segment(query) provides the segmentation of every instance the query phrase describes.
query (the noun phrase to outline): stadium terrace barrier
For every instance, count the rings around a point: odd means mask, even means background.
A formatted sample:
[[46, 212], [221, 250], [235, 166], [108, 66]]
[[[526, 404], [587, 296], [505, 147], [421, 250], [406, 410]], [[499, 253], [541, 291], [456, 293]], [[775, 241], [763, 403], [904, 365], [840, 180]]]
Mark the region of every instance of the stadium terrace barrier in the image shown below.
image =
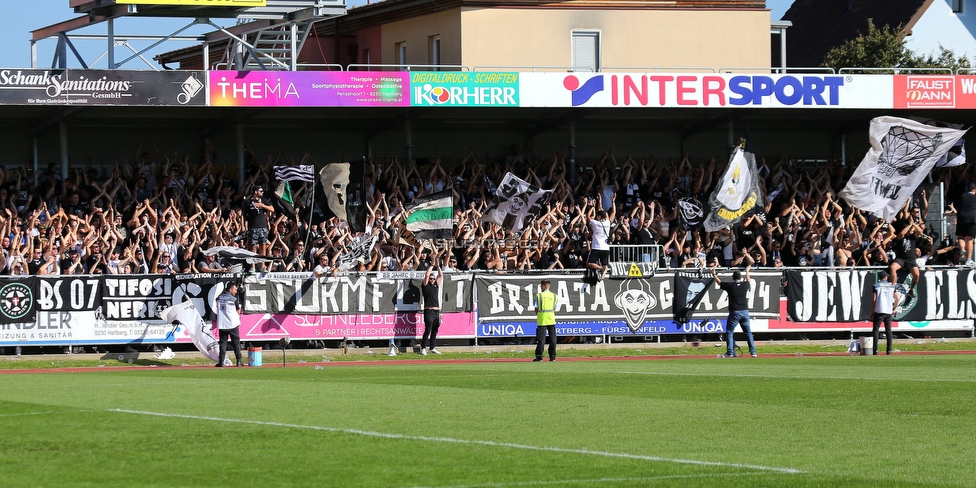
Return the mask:
[[[287, 335], [293, 340], [390, 339], [416, 339], [423, 334], [420, 287], [424, 272], [409, 271], [353, 274], [317, 279], [310, 273], [155, 275], [62, 275], [3, 278], [0, 282], [0, 347], [191, 343], [189, 336], [181, 327], [159, 320], [159, 312], [174, 303], [192, 300], [205, 319], [213, 320], [215, 300], [229, 281], [242, 282], [243, 315], [241, 333], [244, 341], [273, 341]], [[559, 335], [586, 336], [647, 336], [724, 333], [728, 297], [708, 282], [708, 271], [691, 269], [676, 271], [701, 280], [706, 293], [687, 325], [674, 322], [674, 304], [683, 298], [675, 296], [675, 270], [651, 276], [612, 278], [586, 285], [577, 271], [505, 274], [497, 273], [444, 273], [440, 337], [469, 340], [535, 336], [534, 294], [542, 277], [550, 279], [559, 302], [556, 312]], [[869, 331], [871, 292], [876, 279], [876, 269], [764, 269], [752, 270], [753, 285], [749, 297], [754, 333], [858, 332]], [[976, 268], [941, 268], [924, 271], [912, 300], [906, 300], [896, 313], [897, 332], [972, 331], [976, 310]], [[781, 299], [781, 283], [787, 282], [787, 299]], [[730, 270], [720, 270], [720, 277], [729, 280]]]

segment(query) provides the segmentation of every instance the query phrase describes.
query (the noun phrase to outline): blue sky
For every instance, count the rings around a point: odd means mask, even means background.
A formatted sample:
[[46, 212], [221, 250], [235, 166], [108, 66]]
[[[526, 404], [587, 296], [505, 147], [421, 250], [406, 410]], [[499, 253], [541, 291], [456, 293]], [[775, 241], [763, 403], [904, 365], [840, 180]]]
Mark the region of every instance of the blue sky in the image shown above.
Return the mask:
[[[0, 67], [7, 68], [30, 67], [30, 31], [77, 17], [69, 6], [69, 0], [0, 0], [0, 47]], [[162, 35], [169, 34], [189, 23], [190, 19], [159, 19], [138, 18], [116, 20], [115, 35], [132, 34], [149, 34]], [[76, 46], [89, 63], [106, 51], [106, 43], [102, 41], [77, 41]], [[50, 67], [56, 42], [50, 39], [38, 43], [38, 67]], [[771, 9], [771, 18], [780, 19], [793, 0], [766, 0], [767, 7]], [[103, 23], [74, 33], [104, 35], [107, 29]], [[126, 64], [123, 68], [140, 70], [149, 68], [143, 61], [135, 60]], [[183, 34], [201, 34], [214, 29], [208, 26], [195, 26]], [[121, 61], [133, 53], [125, 48], [116, 48], [116, 60]], [[186, 43], [164, 45], [163, 51], [187, 47]], [[93, 66], [104, 69], [107, 63], [104, 57]], [[140, 50], [148, 46], [148, 41], [140, 44], [132, 43], [135, 49]], [[365, 2], [361, 0], [347, 0], [347, 5], [357, 5]], [[69, 67], [80, 66], [71, 59]], [[151, 62], [153, 53], [146, 56]]]

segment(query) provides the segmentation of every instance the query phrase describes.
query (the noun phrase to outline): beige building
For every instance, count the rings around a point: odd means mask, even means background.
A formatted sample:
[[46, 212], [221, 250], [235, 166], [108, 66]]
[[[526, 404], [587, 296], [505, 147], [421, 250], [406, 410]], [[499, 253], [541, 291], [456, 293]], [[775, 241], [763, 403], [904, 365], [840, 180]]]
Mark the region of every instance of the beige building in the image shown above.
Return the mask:
[[[468, 69], [529, 71], [532, 67], [564, 71], [574, 69], [580, 71], [626, 68], [641, 71], [686, 69], [698, 71], [719, 70], [723, 68], [768, 68], [770, 64], [770, 16], [764, 1], [736, 0], [717, 1], [699, 0], [648, 1], [580, 0], [566, 2], [449, 0], [388, 0], [350, 9], [345, 16], [317, 23], [300, 51], [298, 64], [338, 64], [360, 70], [367, 69], [364, 65], [385, 65], [386, 70], [409, 64], [413, 69], [463, 67]], [[202, 68], [199, 47], [160, 55], [161, 62], [179, 62], [181, 68]], [[211, 54], [210, 67], [229, 65], [226, 60]], [[226, 52], [217, 41], [211, 44], [211, 53]]]

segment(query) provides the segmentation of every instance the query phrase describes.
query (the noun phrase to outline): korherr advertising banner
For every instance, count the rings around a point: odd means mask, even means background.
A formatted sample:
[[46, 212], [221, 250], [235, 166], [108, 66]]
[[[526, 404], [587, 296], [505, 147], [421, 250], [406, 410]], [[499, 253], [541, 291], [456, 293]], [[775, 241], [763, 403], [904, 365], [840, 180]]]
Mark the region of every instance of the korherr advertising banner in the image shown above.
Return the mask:
[[13, 105], [66, 105], [89, 106], [112, 105], [137, 106], [204, 106], [206, 102], [206, 77], [204, 71], [156, 71], [5, 69], [0, 71], [0, 104]]
[[[541, 279], [546, 278], [551, 281], [551, 291], [557, 295], [556, 322], [603, 322], [612, 321], [625, 324], [638, 333], [675, 333], [677, 327], [640, 331], [647, 323], [659, 321], [673, 321], [674, 283], [672, 276], [660, 276], [619, 280], [615, 279], [602, 280], [591, 286], [584, 284], [577, 275], [556, 275], [517, 276], [513, 275], [478, 275], [475, 281], [480, 322], [513, 322], [530, 320], [535, 317], [533, 300]], [[750, 315], [756, 318], [777, 318], [779, 314], [780, 273], [752, 272], [752, 289], [748, 295]], [[724, 318], [728, 314], [728, 295], [712, 283], [697, 308], [697, 318]], [[721, 273], [722, 279], [731, 279], [727, 273]]]

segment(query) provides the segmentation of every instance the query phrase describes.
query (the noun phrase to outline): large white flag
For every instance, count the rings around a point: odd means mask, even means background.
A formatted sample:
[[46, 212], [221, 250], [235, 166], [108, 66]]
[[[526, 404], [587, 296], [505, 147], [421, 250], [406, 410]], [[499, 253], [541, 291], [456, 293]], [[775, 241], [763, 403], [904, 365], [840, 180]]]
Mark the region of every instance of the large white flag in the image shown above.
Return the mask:
[[544, 205], [552, 194], [552, 190], [544, 190], [521, 179], [509, 172], [505, 176], [497, 188], [491, 205], [484, 215], [484, 220], [496, 223], [506, 229], [519, 233], [531, 219], [538, 215]]
[[177, 321], [186, 329], [194, 344], [204, 356], [214, 361], [219, 358], [219, 340], [214, 337], [211, 324], [203, 320], [201, 315], [194, 305], [192, 301], [188, 300], [164, 309], [160, 314], [160, 318], [167, 322]]
[[714, 232], [720, 229], [731, 225], [741, 219], [758, 205], [764, 205], [754, 153], [745, 149], [746, 145], [744, 141], [740, 146], [735, 148], [729, 162], [728, 167], [709, 199], [710, 212], [704, 223], [705, 231]]
[[958, 129], [932, 126], [908, 119], [884, 116], [873, 119], [870, 126], [870, 139], [871, 147], [839, 196], [858, 209], [875, 213], [885, 220], [892, 221], [933, 167], [967, 131]]

